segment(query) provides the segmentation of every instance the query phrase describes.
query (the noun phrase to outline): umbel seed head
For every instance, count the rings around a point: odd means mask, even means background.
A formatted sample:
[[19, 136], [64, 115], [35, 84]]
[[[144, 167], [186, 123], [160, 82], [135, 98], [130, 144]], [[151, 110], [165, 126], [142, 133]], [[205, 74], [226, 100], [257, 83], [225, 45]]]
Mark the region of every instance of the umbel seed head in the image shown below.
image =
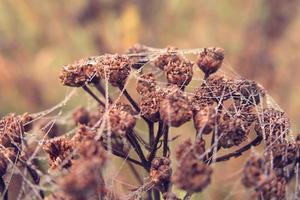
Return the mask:
[[223, 59], [224, 59], [224, 49], [217, 47], [212, 47], [208, 48], [204, 48], [204, 51], [200, 53], [200, 54], [198, 57], [197, 64], [199, 67], [207, 76], [213, 73], [214, 73], [221, 67]]

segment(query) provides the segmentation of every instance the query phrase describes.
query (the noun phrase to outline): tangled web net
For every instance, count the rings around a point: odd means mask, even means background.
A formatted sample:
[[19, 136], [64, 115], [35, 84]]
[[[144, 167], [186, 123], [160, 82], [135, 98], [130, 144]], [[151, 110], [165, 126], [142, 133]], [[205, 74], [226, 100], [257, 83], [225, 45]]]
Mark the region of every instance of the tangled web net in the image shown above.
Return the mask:
[[[238, 173], [239, 177], [236, 183], [240, 183], [251, 192], [251, 199], [298, 199], [298, 176], [300, 144], [300, 137], [294, 138], [290, 131], [290, 123], [288, 118], [261, 86], [255, 82], [238, 76], [224, 61], [224, 51], [220, 48], [188, 49], [183, 50], [172, 47], [158, 49], [136, 44], [123, 54], [109, 54], [82, 59], [63, 67], [60, 78], [63, 85], [76, 88], [68, 92], [63, 101], [48, 110], [33, 114], [26, 113], [21, 115], [11, 114], [0, 120], [0, 187], [2, 198], [6, 200], [11, 193], [16, 199], [81, 199], [160, 199], [159, 194], [165, 199], [190, 199], [193, 193], [203, 192], [211, 182], [214, 171], [219, 162], [230, 161], [248, 152], [249, 158]], [[81, 88], [90, 97], [86, 105], [65, 111], [72, 100], [80, 99], [81, 94], [77, 88]], [[122, 181], [117, 178], [126, 164], [139, 185], [132, 185], [130, 181]], [[11, 181], [15, 175], [22, 177], [17, 190]], [[223, 198], [227, 199], [240, 190], [232, 187], [231, 191]], [[127, 189], [122, 192], [115, 190], [116, 184]], [[179, 194], [174, 188], [185, 191], [185, 195]], [[184, 132], [179, 127], [190, 125]], [[121, 163], [112, 158], [121, 158]]]

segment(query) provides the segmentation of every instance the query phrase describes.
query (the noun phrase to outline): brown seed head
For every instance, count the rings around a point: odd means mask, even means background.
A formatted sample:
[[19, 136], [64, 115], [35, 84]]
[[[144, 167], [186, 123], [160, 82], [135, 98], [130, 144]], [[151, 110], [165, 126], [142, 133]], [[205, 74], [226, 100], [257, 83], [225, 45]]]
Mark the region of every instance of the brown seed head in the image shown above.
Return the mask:
[[197, 112], [196, 113], [193, 118], [194, 120], [194, 126], [198, 133], [205, 134], [209, 134], [215, 127], [218, 122], [220, 117], [218, 113], [215, 108], [211, 106], [208, 106], [203, 109]]
[[172, 173], [172, 170], [170, 166], [170, 159], [165, 157], [158, 157], [154, 159], [153, 160], [151, 164], [150, 174], [150, 178], [153, 183], [157, 185], [161, 184], [164, 181], [169, 181]]
[[180, 60], [180, 58], [177, 54], [177, 48], [173, 47], [168, 47], [165, 51], [167, 52], [163, 53], [156, 58], [154, 62], [154, 65], [162, 70], [164, 70], [167, 65], [172, 62], [176, 62], [176, 60]]
[[137, 92], [142, 95], [146, 95], [150, 92], [154, 92], [156, 89], [156, 80], [153, 73], [149, 72], [151, 73], [147, 73], [143, 74], [139, 77], [138, 76], [137, 88]]
[[131, 69], [131, 61], [130, 61], [128, 56], [124, 55], [120, 55], [116, 54], [112, 55], [111, 54], [107, 54], [102, 57], [100, 64], [99, 62], [98, 74], [99, 73], [101, 78], [108, 81], [112, 86], [117, 87], [123, 87], [130, 73]]
[[157, 92], [149, 92], [151, 93], [147, 93], [147, 95], [143, 95], [140, 102], [141, 115], [150, 120], [154, 122], [157, 122], [160, 118], [159, 114], [160, 98]]
[[212, 47], [210, 48], [204, 48], [204, 51], [200, 53], [199, 58], [198, 56], [197, 64], [202, 71], [206, 74], [209, 75], [216, 72], [221, 66], [224, 58], [224, 49], [217, 47]]
[[177, 86], [173, 87], [170, 93], [166, 95], [166, 96], [160, 103], [160, 109], [159, 111], [161, 119], [167, 124], [171, 126], [178, 127], [180, 126], [191, 119], [192, 115], [192, 107], [188, 98]]
[[149, 48], [143, 45], [139, 44], [135, 44], [126, 51], [127, 54], [132, 54], [128, 56], [132, 64], [132, 67], [136, 69], [140, 69], [143, 66], [148, 62], [149, 62], [149, 58], [147, 57], [147, 53], [150, 51]]

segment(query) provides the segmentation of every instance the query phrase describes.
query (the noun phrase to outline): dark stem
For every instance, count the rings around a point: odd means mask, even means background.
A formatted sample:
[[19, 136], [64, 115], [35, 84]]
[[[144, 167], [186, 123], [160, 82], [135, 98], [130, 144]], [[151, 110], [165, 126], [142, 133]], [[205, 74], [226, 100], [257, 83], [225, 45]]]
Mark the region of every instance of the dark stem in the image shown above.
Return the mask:
[[126, 136], [128, 140], [135, 150], [141, 161], [145, 169], [149, 170], [150, 168], [150, 167], [145, 157], [141, 147], [138, 142], [138, 141], [134, 135], [133, 135], [131, 131], [127, 131], [129, 132], [126, 135]]
[[[124, 154], [124, 153], [114, 149], [111, 149], [112, 154], [118, 157], [123, 158], [135, 164], [139, 165], [143, 167], [143, 164], [139, 161], [132, 158]], [[104, 148], [106, 148], [108, 151], [107, 145], [103, 144]]]
[[152, 148], [152, 146], [153, 144], [155, 139], [154, 132], [154, 124], [155, 123], [151, 122], [149, 124], [148, 122], [149, 132], [149, 143]]
[[160, 200], [160, 193], [157, 189], [153, 189], [154, 199], [155, 200]]
[[165, 127], [166, 127], [163, 134], [164, 135], [163, 144], [163, 155], [165, 158], [168, 154], [169, 150], [168, 143], [168, 138], [169, 128], [166, 124]]
[[184, 200], [190, 200], [192, 195], [192, 193], [188, 192], [187, 192], [183, 199]]
[[[1, 194], [2, 198], [3, 196], [3, 200], [8, 200], [8, 189], [7, 189], [2, 176], [1, 178], [0, 176], [0, 188], [1, 192], [0, 190]], [[4, 191], [4, 195], [3, 193]]]
[[[125, 96], [130, 103], [138, 113], [140, 113], [140, 109], [138, 105], [133, 98], [129, 95], [128, 91], [124, 88], [124, 91], [122, 86], [121, 85], [119, 88], [122, 92], [123, 91], [124, 96]], [[149, 124], [152, 123], [151, 121], [143, 116], [140, 117]]]
[[242, 155], [242, 153], [250, 149], [252, 146], [256, 146], [260, 144], [263, 138], [261, 136], [257, 136], [256, 138], [246, 145], [239, 149], [233, 152], [217, 158], [216, 159], [215, 161], [218, 162], [224, 161], [228, 160], [233, 157], [238, 157]]
[[136, 179], [139, 183], [141, 186], [143, 183], [143, 181], [135, 167], [131, 162], [127, 162], [129, 166], [129, 167], [133, 174]]
[[89, 88], [85, 85], [83, 85], [82, 88], [91, 96], [101, 105], [104, 107], [105, 107], [105, 103], [102, 102]]
[[[30, 167], [27, 163], [26, 168], [28, 171], [35, 185], [39, 185], [40, 181], [40, 178], [38, 174], [35, 169], [34, 170], [31, 166]], [[43, 199], [44, 199], [44, 195], [45, 196], [43, 191], [41, 190], [39, 190], [40, 197]]]
[[94, 85], [98, 91], [102, 94], [102, 96], [106, 99], [107, 96], [109, 103], [112, 103], [113, 102], [111, 97], [107, 94], [106, 95], [106, 90], [105, 90], [100, 82], [98, 84], [94, 84]]
[[156, 137], [153, 145], [152, 146], [153, 148], [149, 156], [148, 162], [149, 161], [150, 162], [152, 162], [152, 161], [154, 158], [156, 154], [157, 148], [157, 146], [160, 140], [161, 136], [162, 136], [164, 131], [162, 130], [166, 129], [164, 127], [164, 123], [161, 121], [160, 120], [159, 125]]

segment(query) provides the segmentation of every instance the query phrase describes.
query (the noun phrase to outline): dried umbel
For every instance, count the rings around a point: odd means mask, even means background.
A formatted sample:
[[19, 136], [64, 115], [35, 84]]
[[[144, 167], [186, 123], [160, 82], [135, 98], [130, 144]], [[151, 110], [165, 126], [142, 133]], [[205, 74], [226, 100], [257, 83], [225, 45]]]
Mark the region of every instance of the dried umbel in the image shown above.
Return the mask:
[[10, 147], [18, 145], [20, 145], [22, 137], [24, 134], [24, 130], [23, 123], [20, 117], [13, 114], [11, 114], [4, 117], [0, 120], [0, 144], [5, 147]]
[[262, 88], [254, 81], [243, 79], [236, 81], [236, 90], [235, 99], [236, 99], [244, 103], [245, 104], [255, 105], [260, 103], [262, 97], [264, 97], [265, 93], [264, 89]]
[[63, 136], [59, 137], [57, 137], [46, 141], [43, 145], [43, 149], [49, 156], [49, 163], [52, 169], [58, 168], [67, 168], [71, 166], [71, 161], [73, 149], [74, 149], [73, 144], [71, 140]]
[[290, 122], [284, 112], [270, 108], [266, 108], [259, 117], [260, 123], [256, 124], [255, 129], [258, 135], [262, 135], [266, 140], [269, 144], [274, 137], [279, 138], [287, 138], [285, 137], [289, 134], [290, 126]]
[[164, 70], [167, 65], [172, 62], [176, 62], [176, 60], [180, 60], [180, 58], [177, 52], [177, 48], [173, 47], [167, 47], [169, 48], [165, 49], [165, 52], [159, 55], [154, 61], [154, 65], [162, 70]]
[[199, 192], [203, 190], [210, 182], [212, 172], [212, 168], [208, 165], [201, 161], [196, 159], [182, 159], [173, 176], [172, 177], [172, 182], [179, 188], [189, 192]]
[[248, 135], [249, 131], [246, 125], [242, 120], [238, 119], [234, 119], [231, 121], [223, 121], [223, 122], [219, 124], [218, 131], [219, 141], [219, 145], [224, 148], [229, 148], [233, 146], [237, 146], [241, 144], [242, 142], [246, 140]]
[[132, 64], [132, 67], [136, 69], [140, 69], [142, 67], [148, 62], [149, 62], [149, 57], [148, 59], [147, 54], [150, 50], [149, 48], [143, 45], [139, 44], [136, 44], [127, 49], [126, 53], [129, 54], [129, 58]]
[[177, 85], [177, 86], [185, 88], [184, 87], [189, 84], [192, 79], [193, 75], [193, 65], [195, 64], [185, 58], [182, 58], [178, 57], [178, 59], [174, 59], [170, 60], [166, 66], [164, 68], [166, 74], [166, 78], [168, 82], [168, 83]]
[[111, 107], [108, 112], [108, 117], [107, 115], [109, 122], [108, 127], [108, 131], [110, 130], [114, 133], [118, 135], [125, 136], [128, 131], [132, 131], [130, 130], [135, 126], [136, 120], [136, 118], [129, 112], [121, 107], [117, 105], [112, 107]]
[[156, 81], [155, 77], [153, 73], [149, 72], [149, 73], [142, 74], [142, 75], [138, 77], [137, 88], [137, 92], [141, 95], [147, 95], [148, 93], [155, 92], [156, 90]]
[[172, 173], [172, 170], [170, 166], [170, 160], [169, 158], [161, 157], [163, 158], [158, 157], [153, 160], [151, 164], [150, 174], [150, 178], [153, 183], [157, 185], [161, 184], [165, 181], [169, 181]]
[[80, 87], [86, 84], [87, 83], [93, 82], [94, 83], [98, 83], [100, 78], [98, 73], [97, 70], [97, 66], [99, 62], [99, 57], [90, 57], [85, 59], [81, 59], [73, 63], [74, 64], [64, 66], [61, 73], [59, 77], [62, 83], [67, 86], [74, 87]]
[[159, 95], [156, 91], [152, 92], [146, 94], [148, 95], [142, 95], [140, 103], [141, 115], [150, 120], [153, 122], [155, 122], [159, 121], [160, 117], [159, 113], [160, 103], [160, 99], [161, 99]]
[[194, 118], [193, 116], [194, 122], [194, 126], [198, 133], [203, 134], [209, 134], [217, 125], [220, 117], [219, 114], [214, 107], [210, 106], [208, 106], [195, 113]]
[[253, 155], [252, 155], [246, 163], [243, 170], [242, 183], [243, 183], [245, 187], [255, 187], [259, 185], [265, 178], [265, 174], [269, 173], [265, 170], [265, 163], [264, 159], [255, 154]]
[[116, 55], [107, 54], [102, 57], [100, 63], [99, 62], [98, 74], [99, 72], [101, 78], [108, 81], [112, 86], [119, 87], [123, 87], [130, 73], [131, 69], [131, 62], [128, 56], [115, 54]]
[[75, 134], [72, 138], [72, 139], [75, 143], [79, 143], [85, 140], [93, 140], [97, 134], [96, 131], [89, 127], [84, 125], [80, 125], [77, 130]]
[[160, 103], [160, 109], [159, 111], [161, 119], [167, 124], [171, 126], [178, 127], [180, 126], [191, 119], [192, 115], [192, 107], [187, 96], [177, 87], [175, 85], [170, 92]]
[[206, 75], [207, 76], [213, 73], [214, 73], [221, 67], [223, 59], [224, 59], [224, 49], [217, 47], [212, 47], [210, 48], [204, 48], [204, 51], [200, 53], [199, 58], [198, 56], [197, 64], [199, 67]]

